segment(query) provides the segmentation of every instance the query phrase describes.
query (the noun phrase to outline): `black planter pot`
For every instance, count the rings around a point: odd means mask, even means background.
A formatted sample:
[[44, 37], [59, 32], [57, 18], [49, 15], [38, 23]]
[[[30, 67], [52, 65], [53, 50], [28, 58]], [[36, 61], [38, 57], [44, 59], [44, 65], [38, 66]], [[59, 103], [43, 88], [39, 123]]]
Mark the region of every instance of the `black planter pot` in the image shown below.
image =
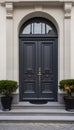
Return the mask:
[[68, 111], [72, 109], [74, 109], [74, 97], [65, 96], [64, 99], [65, 105], [65, 109]]
[[11, 106], [13, 98], [12, 96], [5, 96], [1, 97], [2, 110], [4, 111], [11, 110]]

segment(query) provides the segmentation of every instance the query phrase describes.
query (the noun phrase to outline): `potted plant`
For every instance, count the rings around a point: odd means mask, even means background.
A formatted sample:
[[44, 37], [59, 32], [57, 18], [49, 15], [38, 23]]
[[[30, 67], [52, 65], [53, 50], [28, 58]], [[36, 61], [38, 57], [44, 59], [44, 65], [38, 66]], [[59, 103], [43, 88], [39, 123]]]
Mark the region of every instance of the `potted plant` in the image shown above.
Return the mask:
[[1, 98], [2, 110], [11, 110], [11, 106], [13, 98], [12, 93], [15, 92], [18, 87], [17, 82], [12, 80], [0, 80], [0, 94], [2, 95]]
[[65, 106], [66, 111], [67, 110], [74, 109], [74, 98], [73, 94], [74, 90], [74, 79], [64, 79], [66, 80], [61, 80], [59, 83], [59, 88], [63, 90], [64, 91], [66, 91], [66, 95], [62, 98], [64, 98]]

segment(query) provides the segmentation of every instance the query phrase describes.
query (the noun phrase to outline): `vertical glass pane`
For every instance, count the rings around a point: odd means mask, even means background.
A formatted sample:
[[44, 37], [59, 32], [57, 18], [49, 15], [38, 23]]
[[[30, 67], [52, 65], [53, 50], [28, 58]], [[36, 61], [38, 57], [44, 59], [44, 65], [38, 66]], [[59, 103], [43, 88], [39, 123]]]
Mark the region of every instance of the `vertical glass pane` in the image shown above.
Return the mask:
[[46, 25], [46, 34], [49, 34], [52, 30], [52, 28], [48, 25]]
[[34, 27], [33, 24], [35, 23], [32, 23], [32, 34], [34, 34]]
[[42, 23], [42, 28], [41, 31], [42, 29], [42, 34], [45, 34], [45, 23]]
[[41, 23], [34, 23], [34, 34], [41, 34]]
[[24, 29], [22, 33], [23, 34], [30, 34], [30, 25], [27, 25]]

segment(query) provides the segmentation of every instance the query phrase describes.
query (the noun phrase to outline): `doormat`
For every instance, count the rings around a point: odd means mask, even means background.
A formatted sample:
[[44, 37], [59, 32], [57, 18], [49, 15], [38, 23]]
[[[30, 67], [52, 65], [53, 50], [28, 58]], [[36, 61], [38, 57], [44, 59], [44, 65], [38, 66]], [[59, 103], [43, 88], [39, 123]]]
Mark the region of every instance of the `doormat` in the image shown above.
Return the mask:
[[47, 104], [48, 101], [40, 100], [33, 100], [28, 102], [31, 102], [29, 103], [36, 104]]

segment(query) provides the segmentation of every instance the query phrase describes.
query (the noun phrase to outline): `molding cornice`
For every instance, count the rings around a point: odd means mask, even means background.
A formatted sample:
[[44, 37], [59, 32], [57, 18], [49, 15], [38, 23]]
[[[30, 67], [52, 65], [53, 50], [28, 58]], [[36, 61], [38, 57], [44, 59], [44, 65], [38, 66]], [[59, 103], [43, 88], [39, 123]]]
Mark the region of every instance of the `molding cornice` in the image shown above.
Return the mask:
[[42, 5], [43, 4], [53, 6], [59, 6], [60, 5], [61, 6], [65, 4], [63, 3], [72, 3], [73, 6], [74, 4], [74, 0], [0, 0], [0, 2], [3, 6], [4, 5], [7, 3], [13, 3], [15, 7], [16, 6], [20, 6], [18, 7], [26, 5], [41, 4]]
[[35, 1], [43, 1], [56, 2], [74, 2], [74, 0], [0, 0], [0, 2], [21, 2], [32, 1], [32, 2]]
[[7, 3], [5, 4], [6, 10], [6, 18], [8, 18], [12, 19], [13, 17], [13, 3]]
[[64, 8], [65, 14], [65, 18], [71, 18], [71, 13], [72, 7], [72, 3], [64, 3]]

